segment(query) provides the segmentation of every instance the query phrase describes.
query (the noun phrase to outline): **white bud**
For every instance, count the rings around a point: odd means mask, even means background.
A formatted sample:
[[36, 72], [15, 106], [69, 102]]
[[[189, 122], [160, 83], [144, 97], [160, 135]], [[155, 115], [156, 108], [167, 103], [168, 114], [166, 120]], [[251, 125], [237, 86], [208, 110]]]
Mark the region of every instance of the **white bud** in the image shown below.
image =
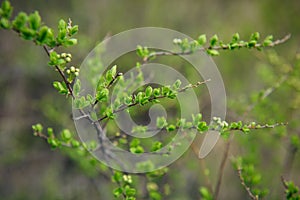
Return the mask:
[[74, 73], [76, 69], [75, 68], [74, 66], [71, 66], [70, 69], [72, 73]]

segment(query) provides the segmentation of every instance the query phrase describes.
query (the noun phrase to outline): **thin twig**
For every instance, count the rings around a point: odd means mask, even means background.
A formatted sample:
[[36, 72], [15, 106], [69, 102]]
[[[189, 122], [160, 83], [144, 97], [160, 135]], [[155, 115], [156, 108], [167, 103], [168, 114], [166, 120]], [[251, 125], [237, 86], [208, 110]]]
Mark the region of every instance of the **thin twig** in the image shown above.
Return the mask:
[[[75, 98], [75, 96], [74, 96], [72, 87], [70, 82], [69, 82], [64, 74], [64, 72], [56, 65], [55, 64], [55, 68], [59, 73], [67, 87], [70, 95], [71, 95], [74, 100]], [[50, 52], [46, 46], [44, 45], [43, 47], [46, 52], [48, 56], [50, 56]]]
[[[188, 89], [197, 87], [211, 80], [210, 79], [200, 82], [195, 83], [197, 84], [190, 84], [174, 92], [176, 92], [180, 93], [186, 91]], [[113, 114], [115, 114], [125, 110], [131, 107], [135, 106], [139, 104], [139, 102], [135, 102], [127, 105], [125, 104], [122, 105], [117, 109], [113, 111]], [[166, 98], [168, 96], [164, 95], [159, 95], [161, 96], [153, 96], [148, 99], [149, 101], [150, 102], [151, 102], [158, 99]], [[107, 116], [109, 115], [105, 115], [97, 120], [97, 122], [99, 122], [109, 117]], [[136, 98], [135, 97], [135, 95], [132, 95], [132, 99]]]
[[254, 200], [258, 200], [259, 199], [257, 195], [256, 197], [251, 191], [250, 187], [247, 186], [244, 179], [242, 175], [242, 170], [243, 169], [239, 168], [237, 170], [239, 178], [243, 187], [244, 187], [248, 194], [250, 198]]
[[[203, 47], [197, 49], [193, 51], [190, 50], [188, 51], [179, 52], [165, 51], [152, 52], [149, 56], [144, 58], [143, 61], [146, 62], [150, 60], [151, 58], [159, 56], [173, 56], [184, 55], [188, 55], [192, 54], [196, 51], [202, 51], [202, 52], [206, 51], [210, 49], [217, 50], [227, 50], [231, 48], [230, 45], [223, 45], [219, 46], [215, 46]], [[280, 39], [276, 40], [267, 46], [265, 47], [272, 47], [283, 43], [287, 41], [291, 36], [291, 34], [289, 34]], [[237, 48], [240, 48], [247, 47], [248, 44], [247, 43], [237, 44]], [[263, 44], [259, 43], [257, 43], [251, 48], [259, 48], [264, 47]]]

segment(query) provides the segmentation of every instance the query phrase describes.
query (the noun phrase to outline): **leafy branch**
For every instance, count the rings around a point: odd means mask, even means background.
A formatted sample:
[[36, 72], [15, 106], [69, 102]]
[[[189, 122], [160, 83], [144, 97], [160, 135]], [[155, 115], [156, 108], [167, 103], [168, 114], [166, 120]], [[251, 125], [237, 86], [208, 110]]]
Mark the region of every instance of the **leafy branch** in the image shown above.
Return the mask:
[[205, 52], [211, 56], [218, 56], [220, 50], [231, 50], [244, 48], [261, 50], [266, 47], [273, 47], [277, 45], [281, 44], [287, 41], [292, 35], [289, 34], [280, 39], [274, 40], [272, 35], [267, 36], [262, 42], [259, 42], [260, 36], [259, 32], [254, 32], [250, 37], [249, 41], [245, 41], [241, 40], [239, 34], [235, 33], [232, 38], [231, 42], [225, 43], [219, 39], [217, 35], [213, 35], [207, 43], [207, 38], [205, 34], [199, 36], [197, 40], [189, 41], [187, 38], [183, 39], [179, 39], [177, 38], [173, 40], [173, 43], [180, 48], [181, 51], [177, 52], [169, 51], [150, 51], [147, 47], [137, 46], [137, 54], [142, 57], [144, 62], [148, 62], [150, 60], [160, 56], [168, 56], [189, 55], [194, 53], [197, 51]]
[[300, 200], [300, 196], [299, 187], [295, 185], [293, 181], [288, 181], [282, 176], [281, 175], [281, 180], [283, 185], [285, 189], [285, 193], [286, 197], [287, 200]]
[[254, 200], [258, 200], [258, 196], [254, 195], [251, 191], [250, 187], [246, 185], [244, 178], [242, 174], [242, 169], [240, 168], [237, 169], [238, 175], [242, 185], [247, 192], [250, 198]]

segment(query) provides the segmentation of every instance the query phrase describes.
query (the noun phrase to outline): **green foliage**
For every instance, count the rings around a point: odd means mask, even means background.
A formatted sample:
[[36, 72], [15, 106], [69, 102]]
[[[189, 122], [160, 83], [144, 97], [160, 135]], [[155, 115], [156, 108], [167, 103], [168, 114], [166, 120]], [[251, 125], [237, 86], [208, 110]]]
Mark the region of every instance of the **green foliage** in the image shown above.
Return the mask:
[[[58, 51], [58, 47], [69, 47], [77, 44], [78, 40], [74, 37], [78, 31], [78, 25], [72, 25], [72, 21], [59, 20], [56, 31], [44, 25], [38, 11], [29, 14], [22, 12], [18, 13], [15, 18], [11, 19], [13, 9], [8, 1], [3, 1], [0, 10], [0, 28], [15, 31], [22, 39], [29, 40], [38, 45], [43, 47], [49, 57], [48, 65], [59, 75], [60, 80], [52, 82], [53, 87], [61, 94], [73, 98], [75, 108], [82, 114], [81, 118], [87, 118], [91, 124], [98, 124], [102, 128], [106, 128], [113, 144], [125, 149], [133, 154], [141, 154], [146, 152], [159, 153], [165, 143], [163, 132], [167, 132], [169, 135], [179, 130], [185, 133], [194, 130], [201, 134], [211, 130], [217, 130], [225, 140], [235, 131], [240, 131], [250, 137], [251, 130], [273, 128], [286, 124], [282, 123], [259, 124], [255, 122], [246, 123], [242, 121], [235, 121], [229, 122], [213, 115], [213, 121], [208, 124], [200, 113], [193, 115], [188, 119], [183, 118], [171, 119], [163, 117], [157, 117], [155, 127], [149, 127], [142, 125], [132, 127], [132, 133], [143, 134], [152, 131], [161, 131], [163, 136], [150, 142], [137, 138], [133, 138], [125, 135], [114, 125], [109, 124], [115, 119], [117, 113], [125, 110], [129, 112], [133, 107], [146, 107], [150, 104], [159, 103], [162, 99], [170, 101], [176, 99], [178, 94], [190, 89], [194, 89], [207, 81], [182, 86], [181, 80], [177, 80], [171, 85], [158, 86], [148, 85], [133, 92], [123, 91], [123, 88], [137, 88], [144, 80], [143, 74], [139, 68], [140, 62], [136, 66], [139, 74], [130, 80], [124, 80], [123, 75], [115, 65], [106, 71], [101, 78], [91, 79], [96, 90], [94, 95], [79, 96], [82, 92], [81, 83], [78, 78], [80, 69], [72, 64], [72, 54]], [[112, 193], [115, 198], [132, 200], [144, 197], [155, 200], [164, 199], [170, 192], [170, 188], [163, 191], [160, 187], [169, 188], [168, 184], [162, 185], [161, 178], [168, 173], [168, 167], [153, 171], [155, 165], [149, 160], [138, 164], [138, 168], [152, 171], [144, 175], [144, 181], [125, 173], [113, 170], [109, 170], [95, 159], [89, 152], [98, 150], [98, 143], [92, 140], [85, 143], [76, 138], [70, 129], [64, 129], [58, 134], [51, 128], [47, 128], [47, 133], [43, 133], [44, 129], [40, 123], [32, 126], [34, 135], [43, 139], [54, 149], [59, 149], [66, 154], [90, 177], [94, 177], [101, 173], [107, 174], [112, 173], [111, 180], [116, 186]], [[168, 52], [151, 50], [147, 47], [137, 46], [136, 52], [138, 56], [142, 58], [142, 62], [145, 63], [160, 56], [188, 55], [200, 51], [204, 52], [211, 56], [219, 56], [220, 52], [244, 48], [261, 50], [265, 47], [272, 47], [286, 41], [289, 36], [276, 40], [270, 35], [261, 40], [260, 33], [254, 32], [247, 41], [241, 40], [239, 33], [233, 34], [230, 42], [225, 43], [215, 34], [208, 39], [204, 33], [195, 40], [190, 41], [186, 38], [174, 38], [173, 43], [180, 51]], [[238, 156], [232, 162], [239, 175], [240, 182], [251, 198], [256, 199], [268, 195], [268, 189], [262, 185], [262, 175], [256, 170], [254, 162]], [[284, 181], [286, 199], [299, 199], [299, 188], [292, 182]], [[272, 91], [280, 86], [279, 84], [269, 89], [264, 90], [252, 96], [252, 103], [257, 104], [263, 102]], [[288, 83], [290, 87], [297, 91], [299, 97], [299, 78], [300, 70], [296, 69], [291, 75]], [[215, 198], [216, 192], [203, 185], [199, 190], [202, 199], [210, 200]], [[288, 135], [294, 153], [299, 149], [300, 143], [299, 135]], [[146, 192], [143, 196], [138, 189], [141, 181], [145, 182], [145, 187], [141, 190]], [[293, 109], [299, 108], [300, 103], [298, 96], [293, 104]], [[112, 89], [122, 91], [112, 98]], [[289, 66], [287, 70], [281, 69], [285, 75], [290, 73]], [[90, 110], [95, 109], [95, 112], [85, 113], [85, 109]], [[273, 55], [271, 59], [276, 63], [277, 57]], [[270, 74], [268, 70], [260, 74]], [[276, 80], [275, 74], [270, 80]], [[255, 118], [257, 122], [265, 120]], [[163, 152], [164, 156], [168, 156], [168, 152]]]
[[300, 198], [299, 187], [295, 185], [293, 181], [287, 181], [282, 178], [283, 183], [285, 190], [286, 199], [289, 200], [299, 200]]
[[246, 160], [241, 157], [239, 157], [232, 159], [232, 161], [233, 164], [235, 169], [238, 171], [240, 179], [242, 184], [245, 188], [251, 197], [252, 194], [256, 199], [261, 198], [267, 195], [268, 193], [268, 189], [261, 189], [257, 187], [260, 185], [262, 177], [261, 178], [261, 174], [256, 171], [253, 164], [252, 163], [248, 163]]

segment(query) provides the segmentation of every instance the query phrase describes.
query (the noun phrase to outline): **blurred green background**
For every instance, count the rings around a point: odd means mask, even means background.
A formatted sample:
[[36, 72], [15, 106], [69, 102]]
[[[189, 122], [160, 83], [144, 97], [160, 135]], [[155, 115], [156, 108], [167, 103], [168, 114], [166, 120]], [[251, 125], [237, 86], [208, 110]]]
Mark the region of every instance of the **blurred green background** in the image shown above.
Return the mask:
[[[56, 151], [51, 150], [46, 142], [33, 136], [31, 129], [32, 124], [40, 122], [46, 126], [53, 126], [57, 131], [64, 127], [75, 130], [71, 117], [71, 107], [70, 102], [58, 94], [51, 86], [51, 82], [60, 78], [47, 66], [48, 58], [41, 48], [19, 39], [17, 35], [11, 32], [0, 30], [0, 72], [0, 199], [111, 199], [110, 181], [102, 177], [88, 177], [67, 157]], [[108, 34], [112, 35], [128, 29], [147, 26], [157, 26], [176, 30], [195, 38], [199, 35], [205, 33], [210, 36], [216, 33], [225, 41], [230, 41], [232, 33], [239, 32], [242, 38], [247, 40], [252, 32], [259, 31], [263, 37], [273, 33], [274, 38], [279, 38], [291, 32], [292, 37], [288, 42], [275, 48], [276, 52], [292, 64], [299, 47], [300, 31], [300, 0], [281, 1], [277, 0], [256, 1], [223, 1], [219, 0], [207, 1], [188, 0], [184, 1], [174, 0], [131, 1], [127, 0], [95, 0], [83, 1], [33, 0], [23, 1], [11, 0], [15, 13], [21, 11], [30, 12], [38, 10], [44, 22], [51, 27], [56, 28], [58, 20], [71, 18], [74, 24], [78, 24], [80, 31], [78, 35], [79, 44], [71, 48], [75, 63], [81, 63], [89, 51]], [[214, 59], [224, 79], [229, 104], [228, 119], [239, 120], [241, 115], [239, 109], [247, 106], [247, 100], [253, 91], [257, 91], [271, 86], [258, 75], [261, 66], [265, 66], [265, 52], [259, 52], [255, 50], [243, 50], [234, 52], [221, 52], [221, 56]], [[237, 138], [238, 143], [231, 149], [230, 154], [237, 155], [250, 151], [257, 152], [261, 157], [258, 165], [264, 175], [264, 183], [268, 183], [272, 199], [281, 199], [280, 187], [280, 177], [282, 170], [281, 162], [286, 154], [286, 141], [275, 143], [268, 136], [272, 131], [267, 130], [260, 132], [254, 132], [253, 136]], [[199, 199], [198, 188], [205, 183], [197, 157], [192, 152], [188, 152], [185, 156], [171, 166], [170, 182], [172, 195], [168, 199]], [[263, 122], [271, 118], [275, 121], [294, 121], [292, 130], [299, 135], [300, 130], [297, 121], [299, 114], [299, 109], [292, 115], [288, 108], [294, 93], [289, 90], [282, 89], [279, 94], [272, 95], [275, 105], [281, 106], [275, 111], [265, 105], [266, 110], [260, 110], [254, 111], [253, 118]], [[220, 193], [220, 199], [239, 199], [244, 198], [245, 194], [234, 171], [228, 163]], [[213, 151], [206, 161], [211, 171], [212, 183], [216, 180], [217, 171], [224, 148], [224, 144], [221, 140], [217, 149]], [[289, 176], [300, 185], [300, 170], [299, 154]], [[252, 141], [260, 147], [247, 147], [247, 141]], [[279, 72], [267, 65], [276, 78]], [[255, 134], [263, 134], [266, 138], [256, 138]], [[240, 105], [235, 102], [246, 103]]]

